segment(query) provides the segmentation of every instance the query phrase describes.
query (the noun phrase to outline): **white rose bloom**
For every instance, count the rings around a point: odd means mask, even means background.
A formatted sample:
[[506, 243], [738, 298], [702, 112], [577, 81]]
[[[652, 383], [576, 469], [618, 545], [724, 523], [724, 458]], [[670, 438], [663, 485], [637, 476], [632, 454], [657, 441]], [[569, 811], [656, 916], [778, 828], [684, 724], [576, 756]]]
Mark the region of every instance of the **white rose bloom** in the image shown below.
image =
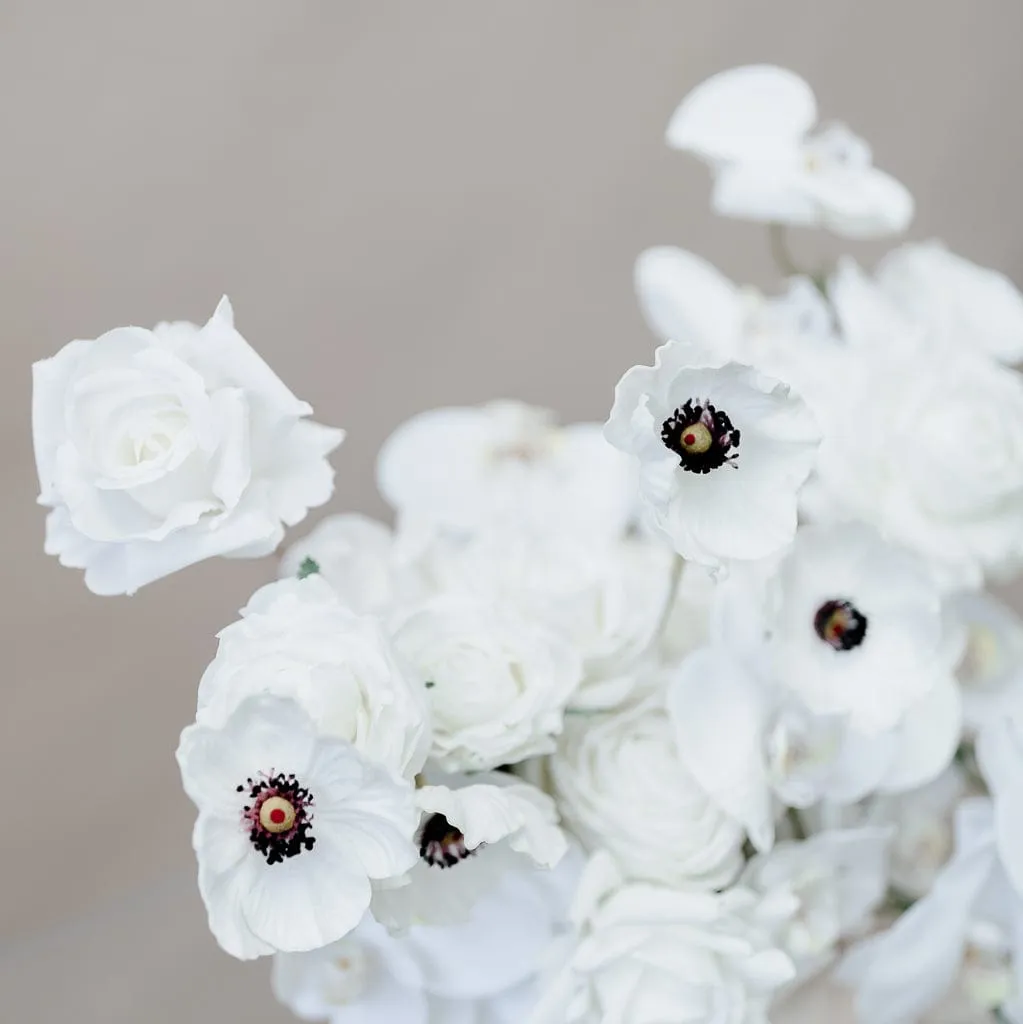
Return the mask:
[[791, 957], [797, 968], [797, 980], [803, 981], [826, 966], [838, 950], [841, 941], [868, 932], [876, 910], [883, 903], [887, 889], [887, 853], [892, 835], [892, 828], [866, 827], [821, 832], [802, 842], [787, 841], [777, 844], [770, 853], [758, 854], [748, 863], [740, 883], [761, 895], [767, 905], [790, 908], [790, 912], [782, 913], [774, 932], [775, 943]]
[[[538, 868], [549, 870], [562, 862], [569, 845], [558, 824], [558, 815], [553, 800], [534, 786], [508, 774], [493, 772], [469, 776], [427, 775], [428, 782], [416, 790], [416, 799], [422, 815], [417, 835], [420, 859], [400, 883], [378, 893], [373, 904], [374, 916], [396, 930], [413, 925], [456, 923], [468, 919], [478, 901], [494, 889], [506, 873], [531, 873]], [[571, 866], [567, 864], [565, 874], [571, 876]], [[444, 784], [429, 784], [434, 779]]]
[[672, 673], [666, 698], [680, 754], [686, 767], [722, 813], [743, 826], [757, 850], [769, 850], [774, 840], [774, 799], [790, 806], [809, 807], [824, 799], [845, 805], [873, 793], [901, 792], [932, 780], [949, 765], [959, 740], [961, 719], [958, 694], [950, 678], [935, 687], [890, 730], [867, 735], [854, 731], [844, 717], [814, 715], [780, 687], [756, 675], [730, 650], [717, 644], [690, 654]]
[[53, 357], [34, 364], [33, 428], [41, 503], [52, 509], [47, 519], [46, 551], [72, 567], [85, 569], [85, 585], [98, 594], [123, 594], [211, 556], [258, 557], [274, 551], [287, 527], [302, 521], [309, 508], [325, 503], [333, 491], [333, 472], [325, 457], [340, 444], [344, 433], [308, 421], [311, 407], [294, 396], [234, 328], [231, 305], [224, 298], [206, 326], [160, 325], [152, 331], [135, 327], [117, 328], [93, 340], [72, 341]]
[[1023, 295], [1005, 275], [979, 266], [951, 252], [942, 243], [933, 241], [902, 246], [886, 256], [877, 269], [876, 275], [879, 286], [903, 312], [925, 326], [934, 342], [945, 346], [972, 348], [1003, 362], [1014, 363], [1023, 359]]
[[399, 598], [405, 598], [409, 591], [415, 592], [413, 577], [395, 556], [395, 538], [390, 528], [376, 520], [357, 514], [345, 514], [326, 517], [307, 536], [291, 545], [282, 556], [279, 571], [280, 578], [299, 577], [317, 573], [332, 586], [343, 604], [360, 614], [385, 614]]
[[610, 443], [638, 459], [640, 467], [640, 497], [648, 523], [668, 539], [683, 557], [712, 566], [728, 559], [753, 559], [767, 556], [788, 544], [795, 533], [797, 493], [810, 472], [816, 454], [816, 427], [805, 405], [781, 384], [739, 364], [727, 363], [688, 343], [670, 342], [657, 349], [654, 367], [636, 366], [627, 372], [616, 387], [615, 400], [605, 432]]
[[946, 601], [946, 611], [953, 636], [951, 642], [958, 644], [961, 654], [956, 667], [956, 676], [962, 688], [965, 724], [971, 732], [982, 730], [987, 723], [996, 721], [1015, 708], [1023, 708], [1023, 622], [1013, 610], [989, 594], [969, 591], [950, 594]]
[[823, 227], [848, 238], [873, 238], [903, 232], [913, 217], [914, 203], [904, 185], [872, 165], [872, 153], [866, 142], [838, 123], [812, 130], [818, 118], [815, 96], [807, 83], [794, 73], [779, 67], [759, 65], [741, 67], [718, 73], [697, 86], [676, 109], [666, 132], [670, 147], [692, 153], [711, 165], [715, 173], [713, 208], [721, 215], [762, 222]]
[[215, 938], [228, 953], [245, 960], [279, 951], [302, 952], [336, 941], [355, 928], [370, 904], [372, 880], [392, 878], [405, 872], [417, 859], [412, 839], [417, 819], [411, 786], [362, 756], [349, 742], [322, 733], [297, 702], [272, 696], [254, 696], [240, 704], [219, 729], [195, 724], [183, 730], [177, 756], [185, 790], [199, 809], [192, 840], [199, 864], [199, 887]]
[[605, 849], [611, 852], [629, 875], [691, 889], [721, 887], [733, 879], [741, 866], [742, 827], [723, 813], [688, 770], [679, 751], [670, 719], [657, 701], [653, 700], [612, 714], [571, 716], [549, 765], [550, 783], [565, 826], [572, 831], [589, 851]]
[[285, 579], [264, 586], [253, 595], [238, 621], [220, 631], [217, 655], [205, 671], [199, 686], [197, 719], [201, 724], [219, 726], [246, 697], [259, 692], [297, 699], [323, 731], [351, 742], [366, 756], [383, 764], [396, 774], [411, 779], [423, 766], [430, 744], [429, 713], [423, 681], [396, 656], [377, 619], [358, 615], [345, 606], [326, 581], [314, 574], [304, 579]]
[[399, 518], [417, 530], [441, 529], [459, 535], [472, 535], [482, 531], [530, 530], [605, 538], [620, 536], [634, 516], [634, 475], [629, 463], [604, 442], [598, 424], [556, 425], [550, 412], [507, 400], [478, 407], [436, 409], [419, 414], [397, 429], [381, 448], [377, 465], [378, 490], [399, 514]]
[[883, 541], [872, 529], [857, 524], [802, 528], [768, 588], [767, 632], [772, 669], [779, 683], [791, 689], [814, 713], [846, 715], [853, 729], [868, 734], [889, 730], [905, 717], [906, 711], [951, 675], [951, 664], [945, 648], [941, 597], [926, 564], [912, 553]]
[[[986, 575], [1003, 576], [1023, 562], [1023, 381], [1017, 373], [961, 346], [945, 349], [937, 359], [922, 336], [881, 333], [873, 345], [857, 345], [841, 375], [836, 378], [825, 419], [811, 512], [817, 519], [858, 519], [876, 526], [885, 537], [920, 553], [941, 573], [941, 583], [948, 589], [978, 588]], [[865, 330], [877, 319], [869, 313]]]
[[587, 865], [573, 909], [574, 936], [562, 942], [533, 1012], [527, 1019], [530, 1024], [649, 1024], [694, 1024], [711, 1021], [733, 1024], [767, 1024], [767, 1008], [773, 994], [795, 975], [791, 959], [771, 944], [755, 894], [739, 887], [722, 893], [685, 892], [644, 882], [627, 881], [610, 856], [600, 852]]
[[396, 649], [416, 668], [426, 688], [433, 721], [432, 759], [445, 771], [490, 769], [553, 750], [555, 736], [561, 731], [565, 706], [581, 679], [581, 661], [571, 645], [542, 623], [522, 617], [515, 610], [460, 594], [439, 594], [411, 613], [393, 635]]
[[1010, 884], [998, 858], [991, 802], [973, 798], [960, 804], [956, 821], [956, 852], [928, 895], [903, 914], [889, 929], [853, 947], [841, 966], [838, 978], [855, 989], [858, 1019], [876, 1024], [899, 1024], [915, 1021], [950, 994], [962, 994], [975, 1011], [1000, 1009], [1003, 1018], [1015, 1024], [1023, 1020], [1023, 992], [1018, 981], [1023, 954], [1023, 897]]

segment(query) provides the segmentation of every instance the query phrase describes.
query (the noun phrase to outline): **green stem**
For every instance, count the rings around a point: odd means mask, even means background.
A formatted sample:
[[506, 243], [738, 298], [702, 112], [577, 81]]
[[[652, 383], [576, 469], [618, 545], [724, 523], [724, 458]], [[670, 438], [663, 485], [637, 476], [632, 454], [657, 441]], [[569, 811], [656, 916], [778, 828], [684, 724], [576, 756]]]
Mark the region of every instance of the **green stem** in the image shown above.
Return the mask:
[[1011, 1024], [1010, 1019], [1000, 1007], [994, 1007], [991, 1012], [993, 1020], [1001, 1023], [999, 1024]]
[[777, 268], [782, 275], [786, 277], [796, 276], [803, 273], [794, 260], [788, 242], [787, 229], [783, 224], [772, 223], [768, 225], [768, 237], [771, 254]]
[[786, 812], [787, 817], [795, 839], [801, 841], [808, 839], [808, 833], [806, 827], [798, 810], [793, 807], [789, 807]]
[[677, 596], [685, 560], [679, 555], [675, 553], [671, 569], [667, 595], [658, 620], [644, 655], [656, 645], [666, 630]]

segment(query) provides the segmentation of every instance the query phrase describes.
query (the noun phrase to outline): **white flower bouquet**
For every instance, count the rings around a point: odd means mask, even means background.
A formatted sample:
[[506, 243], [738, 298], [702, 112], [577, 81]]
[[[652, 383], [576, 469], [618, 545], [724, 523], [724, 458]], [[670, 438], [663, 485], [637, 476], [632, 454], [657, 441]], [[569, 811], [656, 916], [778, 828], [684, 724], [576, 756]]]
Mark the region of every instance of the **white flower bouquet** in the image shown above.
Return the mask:
[[[764, 223], [786, 282], [776, 295], [738, 286], [692, 253], [661, 246], [638, 257], [635, 284], [646, 321], [661, 341], [650, 366], [629, 368], [617, 385], [607, 424], [559, 425], [549, 413], [514, 402], [427, 411], [397, 429], [378, 457], [378, 488], [396, 513], [394, 527], [357, 515], [332, 515], [284, 553], [278, 573], [223, 630], [177, 752], [184, 788], [199, 810], [192, 839], [211, 932], [226, 952], [243, 960], [272, 955], [274, 993], [301, 1019], [341, 1024], [757, 1024], [794, 987], [829, 970], [852, 989], [864, 1024], [909, 1023], [950, 998], [966, 1020], [1023, 1022], [1023, 623], [983, 587], [1023, 567], [1023, 379], [1010, 365], [1023, 357], [1023, 297], [1007, 279], [930, 243], [902, 245], [869, 273], [850, 259], [802, 272], [788, 249], [787, 226], [818, 227], [854, 239], [898, 234], [912, 219], [911, 195], [873, 164], [868, 144], [840, 125], [819, 127], [812, 90], [790, 71], [761, 65], [718, 74], [692, 91], [669, 121], [667, 141], [710, 164], [718, 213]], [[204, 327], [177, 321], [74, 341], [35, 367], [33, 423], [47, 547], [99, 594], [125, 594], [210, 556], [263, 557], [334, 488], [328, 457], [344, 434], [320, 425], [237, 331], [226, 298]]]

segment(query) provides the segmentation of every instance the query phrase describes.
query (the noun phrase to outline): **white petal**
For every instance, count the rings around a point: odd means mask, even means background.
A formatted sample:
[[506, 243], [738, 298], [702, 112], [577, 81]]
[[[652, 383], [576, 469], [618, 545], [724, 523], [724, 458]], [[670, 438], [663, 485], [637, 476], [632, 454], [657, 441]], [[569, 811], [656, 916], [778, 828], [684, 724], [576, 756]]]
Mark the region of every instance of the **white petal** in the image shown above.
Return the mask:
[[808, 84], [793, 72], [770, 65], [756, 65], [736, 68], [716, 74], [699, 85], [684, 99], [671, 118], [666, 135], [668, 144], [674, 148], [691, 151], [707, 160], [720, 161], [744, 159], [770, 153], [797, 143], [813, 125], [817, 116], [815, 97]]
[[816, 226], [820, 221], [820, 206], [804, 187], [796, 158], [786, 160], [756, 161], [726, 165], [717, 175], [712, 195], [712, 207], [719, 215], [758, 222], [802, 226]]
[[1023, 896], [1023, 736], [1017, 726], [1007, 717], [989, 723], [977, 738], [976, 748], [979, 766], [994, 797], [995, 821], [999, 851], [1003, 865], [1017, 891]]

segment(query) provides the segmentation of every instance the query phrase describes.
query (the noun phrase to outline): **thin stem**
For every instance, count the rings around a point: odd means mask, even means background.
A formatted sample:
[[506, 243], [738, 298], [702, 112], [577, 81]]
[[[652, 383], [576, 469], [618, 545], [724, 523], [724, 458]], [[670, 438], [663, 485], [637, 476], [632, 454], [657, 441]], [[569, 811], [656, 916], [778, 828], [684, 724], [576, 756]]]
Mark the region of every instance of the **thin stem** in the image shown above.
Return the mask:
[[796, 276], [803, 273], [794, 260], [788, 242], [787, 228], [782, 224], [772, 223], [767, 227], [769, 244], [772, 257], [780, 273], [786, 277]]
[[681, 579], [684, 564], [684, 560], [680, 555], [675, 554], [672, 564], [667, 595], [657, 623], [646, 649], [644, 655], [656, 645], [665, 632], [674, 607]]
[[994, 1007], [991, 1011], [993, 1020], [999, 1022], [1002, 1024], [1012, 1024], [1009, 1018], [1001, 1007]]
[[806, 840], [808, 836], [807, 830], [799, 811], [794, 807], [789, 807], [786, 812], [787, 817], [795, 839], [801, 841]]

